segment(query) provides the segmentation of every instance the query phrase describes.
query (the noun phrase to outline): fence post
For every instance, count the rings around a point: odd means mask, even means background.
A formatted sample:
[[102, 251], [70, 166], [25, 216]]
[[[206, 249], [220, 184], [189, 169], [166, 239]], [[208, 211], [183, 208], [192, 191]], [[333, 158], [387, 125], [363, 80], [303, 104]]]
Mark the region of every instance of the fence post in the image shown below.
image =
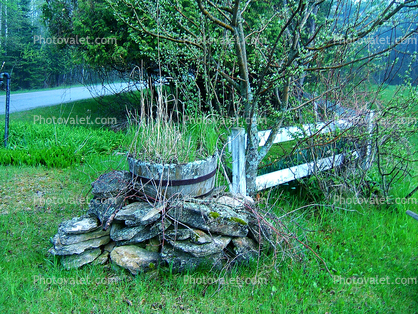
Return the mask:
[[5, 85], [6, 89], [6, 98], [5, 117], [5, 126], [4, 143], [4, 147], [8, 148], [6, 147], [8, 146], [9, 128], [9, 121], [10, 101], [10, 75], [7, 73], [0, 73], [1, 77], [2, 75], [3, 84], [6, 79]]
[[246, 196], [246, 189], [245, 166], [245, 129], [243, 128], [236, 127], [231, 129], [231, 137], [232, 165], [232, 191], [234, 194], [238, 194]]
[[372, 146], [373, 126], [374, 112], [372, 109], [368, 114], [368, 118], [367, 123], [368, 121], [367, 129], [369, 138], [367, 142], [366, 157], [364, 169], [367, 170], [370, 168], [372, 161]]

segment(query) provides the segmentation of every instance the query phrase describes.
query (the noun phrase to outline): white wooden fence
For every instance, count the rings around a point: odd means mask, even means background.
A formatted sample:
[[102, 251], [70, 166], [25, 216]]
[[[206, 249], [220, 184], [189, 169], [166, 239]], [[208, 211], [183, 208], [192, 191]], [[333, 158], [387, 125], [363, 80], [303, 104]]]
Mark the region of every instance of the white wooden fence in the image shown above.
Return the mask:
[[[311, 175], [317, 171], [323, 171], [331, 169], [342, 164], [344, 158], [344, 154], [339, 154], [296, 166], [262, 175], [256, 177], [256, 187], [257, 191], [265, 189]], [[229, 149], [232, 154], [232, 182], [230, 188], [231, 191], [236, 194], [246, 195], [245, 162], [245, 153], [247, 140], [244, 128], [233, 128], [229, 140]], [[311, 136], [315, 134], [324, 134], [332, 132], [338, 129], [343, 130], [348, 128], [354, 124], [347, 120], [341, 119], [330, 123], [326, 123], [322, 122], [314, 124], [307, 124], [300, 127], [294, 126], [281, 128], [274, 140], [273, 143], [277, 143], [284, 142]], [[258, 136], [260, 140], [259, 145], [260, 147], [264, 146], [272, 130], [258, 131]], [[368, 131], [371, 137], [373, 128], [372, 120], [373, 118], [373, 112], [368, 113]], [[371, 142], [369, 142], [367, 148], [367, 157], [366, 164], [370, 164]], [[351, 152], [353, 158], [359, 157], [357, 152]]]

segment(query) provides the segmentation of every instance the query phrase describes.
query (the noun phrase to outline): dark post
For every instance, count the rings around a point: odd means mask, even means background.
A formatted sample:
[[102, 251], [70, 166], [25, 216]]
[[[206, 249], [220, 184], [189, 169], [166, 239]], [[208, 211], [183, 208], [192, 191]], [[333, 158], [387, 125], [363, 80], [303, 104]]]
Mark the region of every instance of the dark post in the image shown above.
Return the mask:
[[4, 82], [5, 77], [6, 79], [6, 99], [5, 118], [5, 129], [4, 142], [4, 146], [7, 147], [8, 138], [9, 130], [9, 120], [10, 100], [10, 75], [7, 73], [1, 73], [3, 81]]

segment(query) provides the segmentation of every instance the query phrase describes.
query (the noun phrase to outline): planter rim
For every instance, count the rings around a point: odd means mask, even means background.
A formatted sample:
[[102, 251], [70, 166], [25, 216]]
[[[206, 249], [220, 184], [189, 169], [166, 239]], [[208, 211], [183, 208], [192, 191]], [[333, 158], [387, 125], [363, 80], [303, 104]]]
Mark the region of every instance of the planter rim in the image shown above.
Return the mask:
[[171, 167], [175, 166], [180, 165], [197, 164], [207, 162], [219, 156], [217, 151], [214, 151], [216, 152], [212, 155], [204, 159], [195, 160], [195, 161], [184, 163], [165, 163], [149, 162], [134, 158], [135, 157], [128, 156], [128, 160], [132, 160], [134, 162], [144, 165], [153, 165], [158, 164], [163, 166], [164, 167]]

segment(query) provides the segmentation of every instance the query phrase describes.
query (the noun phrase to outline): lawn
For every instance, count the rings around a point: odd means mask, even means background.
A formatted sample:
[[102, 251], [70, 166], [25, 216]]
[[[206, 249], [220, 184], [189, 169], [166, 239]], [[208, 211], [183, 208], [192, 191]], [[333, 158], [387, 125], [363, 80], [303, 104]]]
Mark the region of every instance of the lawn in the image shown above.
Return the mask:
[[[341, 205], [334, 207], [324, 202], [323, 206], [313, 205], [296, 211], [299, 207], [308, 205], [300, 189], [288, 191], [284, 188], [276, 188], [269, 194], [261, 193], [260, 197], [279, 216], [289, 213], [289, 227], [306, 246], [296, 246], [292, 257], [267, 256], [247, 267], [236, 268], [227, 273], [203, 268], [192, 274], [174, 274], [166, 269], [160, 269], [134, 277], [111, 265], [97, 266], [89, 265], [77, 270], [65, 271], [57, 260], [46, 252], [51, 246], [49, 240], [56, 232], [60, 222], [85, 213], [89, 204], [81, 200], [91, 198], [90, 185], [99, 175], [114, 169], [127, 169], [124, 151], [123, 134], [98, 127], [72, 126], [42, 126], [38, 130], [31, 122], [31, 116], [38, 114], [86, 114], [88, 109], [93, 118], [106, 112], [90, 101], [70, 104], [11, 115], [11, 128], [28, 130], [24, 137], [20, 137], [12, 150], [29, 152], [37, 149], [53, 147], [59, 142], [66, 152], [81, 151], [78, 158], [65, 163], [59, 154], [55, 157], [62, 164], [39, 165], [24, 163], [0, 166], [0, 265], [1, 277], [0, 312], [7, 313], [417, 313], [418, 307], [418, 222], [404, 213], [408, 209], [418, 212], [418, 204], [382, 205]], [[405, 197], [418, 183], [415, 178], [398, 183], [393, 197]], [[40, 204], [40, 197], [59, 200], [54, 204]], [[92, 138], [88, 145], [83, 145], [82, 138]], [[5, 150], [0, 150], [0, 159], [5, 160]], [[37, 145], [31, 144], [37, 138]]]

